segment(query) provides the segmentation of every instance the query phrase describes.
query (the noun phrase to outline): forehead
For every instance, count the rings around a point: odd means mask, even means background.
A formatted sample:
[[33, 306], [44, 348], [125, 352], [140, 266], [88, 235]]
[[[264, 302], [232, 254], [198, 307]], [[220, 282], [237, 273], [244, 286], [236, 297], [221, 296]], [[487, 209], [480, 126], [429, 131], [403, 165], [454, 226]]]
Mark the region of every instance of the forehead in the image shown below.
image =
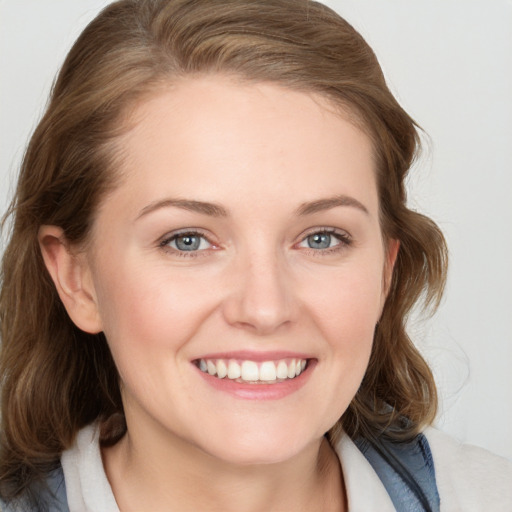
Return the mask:
[[156, 196], [167, 194], [188, 197], [191, 193], [201, 200], [257, 201], [260, 205], [266, 196], [282, 194], [281, 201], [292, 199], [301, 202], [336, 193], [352, 194], [369, 204], [368, 209], [377, 206], [372, 141], [354, 121], [354, 116], [346, 113], [321, 96], [289, 89], [278, 85], [266, 83], [241, 83], [224, 76], [210, 76], [179, 81], [139, 103], [131, 115], [130, 130], [117, 141], [123, 160], [120, 170], [126, 179], [120, 188], [132, 204], [154, 200]]

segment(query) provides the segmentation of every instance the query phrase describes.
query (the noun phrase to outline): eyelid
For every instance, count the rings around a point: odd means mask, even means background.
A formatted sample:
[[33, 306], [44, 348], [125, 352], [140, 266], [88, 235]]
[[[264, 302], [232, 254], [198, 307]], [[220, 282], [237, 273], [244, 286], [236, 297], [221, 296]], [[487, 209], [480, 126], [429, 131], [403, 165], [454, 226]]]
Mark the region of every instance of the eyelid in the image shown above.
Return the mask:
[[[211, 250], [215, 250], [220, 248], [219, 244], [215, 243], [210, 235], [200, 228], [183, 228], [168, 233], [161, 237], [157, 243], [158, 247], [165, 251], [170, 252], [176, 255], [186, 257], [195, 257], [203, 255]], [[342, 251], [352, 245], [353, 241], [352, 237], [348, 231], [338, 228], [322, 226], [318, 226], [309, 229], [302, 233], [294, 246], [318, 255]], [[200, 237], [207, 241], [209, 245], [207, 248], [188, 251], [183, 251], [169, 246], [170, 243], [177, 238], [186, 235], [190, 235]], [[308, 247], [302, 247], [301, 244], [310, 236], [324, 233], [333, 236], [340, 242], [334, 246], [323, 249], [316, 249]]]
[[[158, 240], [157, 245], [163, 250], [180, 256], [191, 257], [195, 257], [200, 255], [205, 252], [219, 247], [211, 238], [211, 237], [200, 228], [183, 228], [167, 233]], [[208, 248], [188, 251], [182, 251], [176, 248], [170, 247], [171, 242], [181, 236], [185, 236], [186, 235], [196, 236], [202, 238], [208, 242], [209, 246]]]
[[352, 239], [352, 235], [346, 230], [338, 228], [327, 226], [314, 226], [316, 227], [309, 228], [300, 234], [298, 238], [302, 241], [309, 236], [319, 233], [324, 233], [336, 235], [340, 237], [343, 237], [347, 239]]
[[[352, 245], [353, 239], [349, 232], [338, 228], [317, 226], [319, 227], [311, 228], [301, 234], [299, 240], [295, 245], [304, 250], [309, 251], [317, 255], [325, 254], [342, 251]], [[315, 234], [328, 234], [335, 237], [340, 241], [335, 246], [323, 249], [315, 249], [308, 247], [302, 247], [300, 244], [304, 243], [308, 237]]]

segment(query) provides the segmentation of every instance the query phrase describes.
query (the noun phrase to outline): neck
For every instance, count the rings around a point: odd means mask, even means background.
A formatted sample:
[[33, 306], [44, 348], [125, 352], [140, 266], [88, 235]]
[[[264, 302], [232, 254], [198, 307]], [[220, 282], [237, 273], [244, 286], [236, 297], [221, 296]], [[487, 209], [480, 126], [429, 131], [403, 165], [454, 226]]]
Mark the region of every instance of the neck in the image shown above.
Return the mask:
[[233, 464], [214, 457], [180, 439], [174, 439], [172, 443], [162, 445], [157, 436], [146, 439], [130, 431], [114, 446], [103, 451], [105, 469], [121, 512], [129, 512], [143, 510], [168, 511], [171, 503], [173, 511], [216, 510], [244, 512], [293, 510], [298, 511], [346, 511], [346, 498], [338, 458], [327, 441], [322, 438], [311, 444], [291, 459], [279, 463], [246, 465]]

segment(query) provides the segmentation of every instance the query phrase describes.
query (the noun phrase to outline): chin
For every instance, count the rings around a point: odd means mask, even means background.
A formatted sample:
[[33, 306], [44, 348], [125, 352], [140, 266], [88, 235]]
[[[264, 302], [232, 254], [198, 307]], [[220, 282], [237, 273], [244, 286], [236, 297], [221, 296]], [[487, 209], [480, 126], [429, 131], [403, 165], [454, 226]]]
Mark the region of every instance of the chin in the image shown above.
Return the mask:
[[274, 464], [282, 463], [296, 457], [313, 444], [321, 441], [323, 434], [313, 434], [289, 425], [272, 428], [268, 428], [245, 429], [234, 432], [234, 428], [227, 432], [221, 432], [221, 436], [209, 437], [206, 443], [201, 443], [201, 449], [215, 458], [230, 464], [242, 466]]

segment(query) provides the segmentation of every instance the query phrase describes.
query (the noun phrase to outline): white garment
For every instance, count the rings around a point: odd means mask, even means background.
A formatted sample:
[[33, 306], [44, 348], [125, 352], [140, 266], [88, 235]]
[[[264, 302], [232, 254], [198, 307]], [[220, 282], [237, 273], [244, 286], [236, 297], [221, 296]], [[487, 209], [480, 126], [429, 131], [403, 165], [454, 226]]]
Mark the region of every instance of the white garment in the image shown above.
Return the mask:
[[430, 428], [425, 433], [433, 455], [438, 491], [441, 498], [441, 512], [512, 512], [512, 463], [506, 459], [495, 455], [479, 447], [461, 444], [440, 431]]
[[119, 512], [112, 490], [105, 473], [101, 456], [99, 441], [99, 430], [96, 425], [90, 425], [80, 431], [74, 444], [70, 449], [63, 452], [61, 459], [67, 495], [68, 505], [70, 512]]
[[[446, 435], [430, 427], [425, 433], [433, 455], [438, 489], [441, 500], [441, 512], [512, 512], [512, 463], [477, 447], [463, 445]], [[117, 505], [103, 467], [99, 446], [99, 430], [93, 426], [89, 426], [80, 431], [73, 447], [62, 454], [62, 462], [70, 512], [120, 512]], [[341, 437], [335, 448], [340, 460], [348, 496], [349, 512], [395, 512], [394, 507], [385, 488], [369, 463], [347, 435]]]

